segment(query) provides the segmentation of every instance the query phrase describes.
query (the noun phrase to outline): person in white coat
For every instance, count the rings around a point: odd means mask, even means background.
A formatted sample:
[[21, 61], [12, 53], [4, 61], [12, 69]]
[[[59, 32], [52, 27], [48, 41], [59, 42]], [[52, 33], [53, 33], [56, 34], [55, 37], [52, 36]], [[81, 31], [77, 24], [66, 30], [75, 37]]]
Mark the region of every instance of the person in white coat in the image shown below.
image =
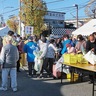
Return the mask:
[[[49, 44], [46, 46], [47, 50], [45, 56], [43, 60], [44, 60], [43, 63], [43, 67], [41, 71], [40, 78], [44, 75], [41, 74], [43, 74], [43, 70], [45, 70], [47, 72], [47, 76], [52, 76], [52, 69], [55, 57], [55, 52], [57, 52], [57, 49], [54, 44], [55, 42], [55, 40], [53, 39], [51, 39]], [[42, 45], [43, 45], [43, 44], [42, 43]], [[43, 49], [42, 48], [42, 50], [43, 50]], [[41, 56], [42, 58], [42, 55]]]
[[57, 52], [57, 49], [55, 45], [55, 40], [53, 39], [51, 39], [49, 45], [48, 44], [48, 49], [45, 60], [44, 68], [47, 72], [49, 76], [50, 75], [52, 74], [53, 65], [55, 60], [55, 56]]
[[40, 40], [40, 44], [39, 42], [40, 46], [39, 44], [40, 50], [42, 53], [40, 57], [40, 59], [43, 59], [43, 63], [42, 68], [40, 72], [40, 77], [39, 75], [40, 79], [43, 75], [43, 71], [44, 67], [43, 67], [45, 63], [45, 57], [47, 53], [48, 45], [49, 44], [45, 41], [47, 41], [45, 37], [42, 37]]

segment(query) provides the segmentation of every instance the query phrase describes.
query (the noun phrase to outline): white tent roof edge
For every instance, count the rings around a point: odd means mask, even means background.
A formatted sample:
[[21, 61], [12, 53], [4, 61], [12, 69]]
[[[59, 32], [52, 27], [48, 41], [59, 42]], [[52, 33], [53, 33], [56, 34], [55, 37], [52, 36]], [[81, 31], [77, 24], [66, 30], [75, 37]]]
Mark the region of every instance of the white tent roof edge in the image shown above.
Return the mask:
[[79, 35], [80, 34], [84, 36], [88, 36], [94, 32], [96, 32], [96, 19], [91, 19], [91, 20], [76, 30], [71, 33], [74, 35]]

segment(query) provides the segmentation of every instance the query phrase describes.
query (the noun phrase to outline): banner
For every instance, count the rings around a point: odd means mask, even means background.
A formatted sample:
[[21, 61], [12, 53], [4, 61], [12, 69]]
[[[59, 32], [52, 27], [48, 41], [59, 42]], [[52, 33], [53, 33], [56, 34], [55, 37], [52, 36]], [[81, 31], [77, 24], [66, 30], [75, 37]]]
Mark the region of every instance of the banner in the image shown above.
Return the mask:
[[33, 36], [33, 27], [31, 26], [25, 26], [25, 34], [32, 34]]

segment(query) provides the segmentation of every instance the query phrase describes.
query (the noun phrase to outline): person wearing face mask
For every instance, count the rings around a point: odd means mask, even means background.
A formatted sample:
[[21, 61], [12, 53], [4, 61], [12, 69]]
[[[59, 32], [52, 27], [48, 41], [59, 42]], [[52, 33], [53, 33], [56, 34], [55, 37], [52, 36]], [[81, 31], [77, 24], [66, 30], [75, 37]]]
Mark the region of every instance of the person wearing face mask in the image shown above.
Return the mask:
[[62, 55], [67, 52], [67, 47], [66, 46], [67, 44], [71, 44], [73, 42], [69, 39], [69, 35], [65, 34], [63, 37], [64, 39], [62, 43], [63, 48], [62, 49], [61, 53]]
[[20, 35], [17, 35], [16, 41], [19, 42], [20, 40]]
[[70, 44], [68, 44], [66, 45], [67, 49], [67, 53], [69, 53], [67, 54], [74, 53], [76, 52], [74, 47]]
[[96, 40], [93, 34], [92, 33], [89, 37], [89, 39], [86, 44], [86, 50], [87, 52], [91, 50], [94, 51], [95, 55], [96, 53]]
[[77, 38], [78, 41], [77, 42], [75, 47], [76, 51], [76, 53], [83, 53], [83, 52], [86, 48], [86, 42], [83, 37], [82, 35], [78, 35]]
[[[96, 40], [93, 34], [92, 33], [89, 37], [89, 39], [86, 44], [86, 50], [87, 52], [91, 50], [95, 53], [96, 56]], [[93, 76], [91, 75], [89, 75], [89, 79], [90, 79], [89, 83], [93, 83]], [[96, 74], [95, 75], [96, 77]]]

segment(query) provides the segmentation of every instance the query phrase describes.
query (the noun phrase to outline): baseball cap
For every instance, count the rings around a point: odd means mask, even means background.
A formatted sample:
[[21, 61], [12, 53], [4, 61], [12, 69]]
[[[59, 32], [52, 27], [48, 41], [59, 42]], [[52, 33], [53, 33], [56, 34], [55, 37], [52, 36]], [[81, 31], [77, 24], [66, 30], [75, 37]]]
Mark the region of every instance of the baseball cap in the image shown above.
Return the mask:
[[31, 41], [33, 40], [33, 37], [31, 36], [27, 39]]

